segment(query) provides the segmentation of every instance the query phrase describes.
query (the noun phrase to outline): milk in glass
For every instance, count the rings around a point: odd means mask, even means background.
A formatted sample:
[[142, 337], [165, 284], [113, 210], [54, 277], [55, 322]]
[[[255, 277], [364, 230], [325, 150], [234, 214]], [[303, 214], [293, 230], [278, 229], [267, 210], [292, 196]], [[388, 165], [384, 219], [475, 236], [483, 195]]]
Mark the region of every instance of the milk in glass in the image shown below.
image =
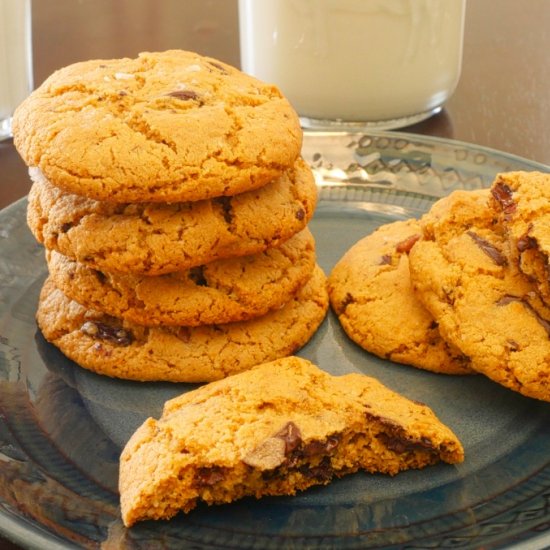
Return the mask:
[[15, 109], [28, 95], [32, 88], [32, 66], [30, 0], [0, 0], [0, 138], [9, 136], [11, 132], [11, 118]]
[[465, 0], [239, 0], [239, 8], [242, 69], [262, 80], [277, 84], [301, 116], [303, 125], [322, 128], [347, 123], [352, 126], [397, 127], [416, 122], [438, 111], [456, 88], [461, 69]]

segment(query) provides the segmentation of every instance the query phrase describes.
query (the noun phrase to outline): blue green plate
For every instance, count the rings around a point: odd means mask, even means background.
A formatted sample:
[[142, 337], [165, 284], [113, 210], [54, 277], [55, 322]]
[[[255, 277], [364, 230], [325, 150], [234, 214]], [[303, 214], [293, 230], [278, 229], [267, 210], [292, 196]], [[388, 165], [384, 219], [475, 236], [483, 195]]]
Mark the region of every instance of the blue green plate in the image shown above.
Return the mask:
[[[176, 549], [235, 549], [502, 548], [550, 548], [550, 405], [517, 395], [480, 376], [458, 377], [439, 375], [384, 361], [361, 350], [348, 340], [331, 313], [311, 341], [298, 353], [334, 374], [357, 371], [378, 377], [383, 383], [411, 398], [427, 403], [458, 434], [464, 445], [467, 459], [458, 466], [442, 465], [389, 477], [359, 473], [291, 497], [252, 499], [210, 508], [203, 506], [167, 522], [145, 522], [125, 530], [119, 516], [117, 485], [119, 452], [130, 435], [147, 416], [158, 416], [165, 400], [194, 387], [186, 384], [136, 383], [103, 378], [78, 367], [45, 341], [33, 321], [39, 291], [46, 274], [42, 247], [36, 243], [25, 225], [25, 199], [0, 212], [0, 533], [27, 548]], [[315, 170], [321, 200], [310, 227], [317, 239], [318, 261], [327, 273], [350, 245], [383, 223], [422, 215], [437, 198], [455, 189], [472, 189], [489, 186], [497, 172], [520, 169], [549, 171], [547, 167], [511, 155], [458, 142], [399, 133], [374, 133], [365, 135], [311, 133], [305, 136], [303, 155]]]

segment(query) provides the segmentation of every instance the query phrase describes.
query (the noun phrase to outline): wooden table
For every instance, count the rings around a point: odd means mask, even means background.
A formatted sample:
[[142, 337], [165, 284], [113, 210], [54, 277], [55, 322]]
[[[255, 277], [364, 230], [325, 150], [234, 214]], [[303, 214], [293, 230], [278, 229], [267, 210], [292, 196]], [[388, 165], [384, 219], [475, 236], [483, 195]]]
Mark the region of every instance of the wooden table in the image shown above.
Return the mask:
[[[411, 132], [452, 138], [498, 149], [550, 165], [550, 4], [550, 0], [470, 0], [467, 8], [463, 70], [457, 90], [441, 114], [406, 130]], [[239, 66], [239, 50], [237, 4], [235, 0], [80, 0], [56, 0], [52, 2], [33, 2], [33, 36], [35, 85], [39, 84], [55, 69], [79, 60], [131, 56], [140, 51], [179, 48], [194, 50]], [[30, 187], [25, 167], [15, 151], [12, 141], [0, 142], [0, 208], [25, 195]], [[0, 538], [0, 548], [18, 548]]]

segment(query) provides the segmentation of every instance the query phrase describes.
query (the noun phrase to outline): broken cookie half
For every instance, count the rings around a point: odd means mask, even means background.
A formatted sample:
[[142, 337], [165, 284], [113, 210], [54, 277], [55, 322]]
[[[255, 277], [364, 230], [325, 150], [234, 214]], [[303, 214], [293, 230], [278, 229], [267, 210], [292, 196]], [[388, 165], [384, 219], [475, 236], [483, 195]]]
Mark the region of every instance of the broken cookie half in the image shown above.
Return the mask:
[[460, 442], [450, 429], [441, 423], [430, 408], [402, 397], [372, 378], [359, 374], [332, 376], [304, 359], [287, 357], [207, 385], [168, 401], [159, 420], [147, 419], [132, 436], [121, 455], [119, 484], [123, 522], [127, 526], [146, 519], [168, 519], [180, 511], [189, 512], [201, 501], [211, 504], [227, 503], [246, 496], [290, 495], [314, 485], [330, 483], [330, 479], [361, 470], [393, 474], [405, 469], [420, 468], [441, 461], [453, 464], [463, 461], [464, 452]]

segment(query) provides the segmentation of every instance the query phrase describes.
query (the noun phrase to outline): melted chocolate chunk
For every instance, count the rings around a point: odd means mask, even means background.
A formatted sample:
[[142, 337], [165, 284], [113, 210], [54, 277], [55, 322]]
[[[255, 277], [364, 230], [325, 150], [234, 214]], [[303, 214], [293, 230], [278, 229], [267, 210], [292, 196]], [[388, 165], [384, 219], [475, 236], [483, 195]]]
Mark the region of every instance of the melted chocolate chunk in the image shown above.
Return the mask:
[[199, 100], [200, 98], [199, 94], [191, 90], [176, 90], [165, 95], [181, 100], [185, 101], [192, 100]]
[[303, 455], [308, 457], [316, 455], [325, 454], [329, 454], [336, 449], [339, 443], [340, 439], [338, 435], [334, 435], [328, 437], [326, 441], [312, 441], [306, 445], [304, 447], [302, 451]]
[[506, 184], [502, 182], [498, 182], [491, 188], [491, 193], [495, 200], [499, 203], [504, 214], [508, 217], [516, 211], [516, 204], [513, 199], [513, 192], [511, 188]]
[[412, 248], [415, 243], [419, 240], [421, 236], [419, 234], [415, 234], [403, 240], [396, 245], [396, 252], [408, 254]]
[[95, 338], [113, 343], [120, 346], [129, 346], [134, 340], [132, 333], [120, 327], [115, 327], [100, 322], [88, 321], [82, 325], [80, 329], [83, 333]]
[[495, 264], [499, 266], [503, 266], [507, 265], [507, 259], [495, 246], [472, 231], [468, 231], [467, 233], [473, 240], [476, 244], [485, 254], [491, 258]]
[[377, 437], [388, 449], [399, 454], [417, 450], [434, 450], [432, 443], [424, 437], [417, 441], [413, 441], [399, 434], [394, 434], [380, 433]]
[[366, 412], [365, 415], [367, 419], [380, 423], [384, 428], [384, 432], [379, 433], [376, 437], [389, 449], [399, 454], [416, 450], [435, 450], [434, 446], [430, 440], [426, 438], [421, 438], [417, 440], [410, 440], [407, 436], [402, 426], [391, 419]]
[[298, 427], [292, 422], [288, 422], [282, 429], [273, 436], [274, 437], [282, 439], [285, 443], [285, 454], [288, 455], [298, 447], [302, 443], [301, 433]]

